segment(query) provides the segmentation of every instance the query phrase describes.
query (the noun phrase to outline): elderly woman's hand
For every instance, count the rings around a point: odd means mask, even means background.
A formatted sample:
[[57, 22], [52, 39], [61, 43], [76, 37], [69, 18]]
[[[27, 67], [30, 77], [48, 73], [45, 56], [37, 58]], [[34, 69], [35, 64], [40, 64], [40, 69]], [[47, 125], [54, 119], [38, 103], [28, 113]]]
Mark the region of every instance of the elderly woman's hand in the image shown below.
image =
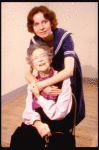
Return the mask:
[[41, 121], [37, 120], [36, 120], [33, 125], [34, 125], [34, 126], [37, 130], [39, 134], [40, 134], [42, 138], [47, 135], [50, 136], [51, 136], [50, 128], [49, 127], [46, 123], [42, 123]]
[[30, 88], [30, 90], [38, 100], [39, 96], [40, 98], [40, 93], [36, 84], [38, 82], [33, 82], [35, 83], [31, 83]]

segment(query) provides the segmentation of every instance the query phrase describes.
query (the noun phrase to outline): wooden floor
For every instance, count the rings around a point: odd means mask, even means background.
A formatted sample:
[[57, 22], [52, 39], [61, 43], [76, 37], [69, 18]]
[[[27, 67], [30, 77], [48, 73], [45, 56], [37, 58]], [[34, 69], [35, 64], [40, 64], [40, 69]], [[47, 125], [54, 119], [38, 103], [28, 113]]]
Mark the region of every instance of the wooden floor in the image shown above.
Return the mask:
[[[76, 127], [76, 147], [97, 147], [98, 145], [98, 90], [97, 86], [85, 85], [83, 86], [84, 92], [85, 102], [86, 112], [86, 116], [84, 120], [77, 126]], [[20, 126], [23, 120], [22, 119], [22, 114], [24, 110], [25, 106], [25, 101], [27, 94], [27, 93], [7, 103], [2, 106], [1, 107], [1, 146], [4, 147], [9, 147], [10, 144], [11, 136], [14, 132], [17, 127]]]

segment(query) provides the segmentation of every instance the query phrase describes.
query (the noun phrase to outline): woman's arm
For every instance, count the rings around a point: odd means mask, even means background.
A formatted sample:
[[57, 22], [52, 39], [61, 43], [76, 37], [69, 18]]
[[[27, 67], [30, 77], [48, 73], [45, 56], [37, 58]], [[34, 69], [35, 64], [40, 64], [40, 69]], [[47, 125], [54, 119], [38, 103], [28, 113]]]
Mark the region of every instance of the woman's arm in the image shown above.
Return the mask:
[[[29, 62], [26, 62], [25, 69], [25, 78], [28, 82], [30, 84], [36, 82], [34, 81], [38, 81], [36, 77], [32, 74], [33, 70], [33, 68], [27, 63]], [[58, 87], [53, 86], [51, 87], [49, 86], [43, 89], [40, 89], [43, 90], [43, 92], [51, 96], [56, 96], [60, 94], [60, 89], [56, 88]], [[39, 86], [38, 84], [38, 89], [40, 90]]]
[[74, 67], [74, 57], [66, 57], [64, 58], [64, 62], [65, 68], [61, 71], [56, 74], [56, 75], [50, 78], [43, 81], [37, 83], [37, 87], [38, 87], [40, 91], [47, 86], [54, 85], [54, 84], [69, 78], [73, 75]]
[[28, 82], [30, 84], [35, 81], [37, 81], [37, 78], [32, 74], [33, 70], [32, 65], [31, 67], [29, 63], [28, 65], [28, 62], [26, 60], [25, 71], [25, 78]]

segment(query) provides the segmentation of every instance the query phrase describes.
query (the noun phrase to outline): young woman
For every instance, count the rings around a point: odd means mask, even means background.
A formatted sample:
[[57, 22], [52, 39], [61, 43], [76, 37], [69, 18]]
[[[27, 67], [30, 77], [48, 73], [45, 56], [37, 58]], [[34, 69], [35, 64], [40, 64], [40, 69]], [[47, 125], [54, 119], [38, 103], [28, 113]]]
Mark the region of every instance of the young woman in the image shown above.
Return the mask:
[[[26, 107], [24, 111], [23, 116], [24, 124], [23, 122], [20, 128], [19, 126], [13, 135], [12, 135], [10, 147], [13, 149], [15, 148], [38, 149], [43, 149], [45, 146], [45, 135], [49, 136], [49, 143], [50, 149], [59, 148], [63, 149], [66, 148], [74, 148], [75, 146], [75, 140], [71, 133], [69, 131], [73, 126], [73, 122], [72, 101], [72, 93], [70, 83], [70, 77], [62, 82], [58, 83], [57, 86], [62, 89], [61, 90], [57, 89], [56, 92], [60, 93], [58, 97], [54, 96], [51, 96], [39, 91], [37, 85], [37, 81], [28, 85], [28, 96], [26, 100]], [[50, 52], [50, 48], [43, 42], [37, 42], [39, 43], [30, 46], [28, 50], [28, 53], [27, 60], [30, 65], [38, 71], [38, 78], [37, 76], [38, 81], [45, 81], [45, 80], [55, 76], [57, 73], [51, 65], [52, 61], [53, 54]], [[58, 133], [61, 132], [61, 134]]]
[[[70, 33], [66, 30], [59, 28], [57, 28], [57, 21], [55, 13], [44, 6], [40, 6], [38, 7], [34, 7], [29, 13], [27, 19], [27, 23], [28, 31], [35, 34], [33, 38], [31, 40], [29, 45], [34, 44], [40, 41], [45, 42], [50, 48], [54, 55], [52, 63], [52, 67], [59, 72], [58, 73], [58, 74], [50, 78], [43, 81], [37, 82], [37, 86], [40, 92], [41, 91], [43, 90], [44, 93], [54, 96], [52, 95], [57, 95], [56, 87], [51, 87], [51, 85], [55, 85], [54, 84], [69, 78], [71, 79], [72, 92], [73, 92], [76, 98], [77, 102], [77, 115], [76, 124], [78, 124], [85, 116], [85, 108], [83, 92], [82, 81], [82, 75], [80, 62], [78, 57], [74, 50], [74, 44]], [[25, 76], [26, 80], [30, 83], [34, 82], [36, 79], [32, 74], [33, 68], [27, 61], [25, 68]]]

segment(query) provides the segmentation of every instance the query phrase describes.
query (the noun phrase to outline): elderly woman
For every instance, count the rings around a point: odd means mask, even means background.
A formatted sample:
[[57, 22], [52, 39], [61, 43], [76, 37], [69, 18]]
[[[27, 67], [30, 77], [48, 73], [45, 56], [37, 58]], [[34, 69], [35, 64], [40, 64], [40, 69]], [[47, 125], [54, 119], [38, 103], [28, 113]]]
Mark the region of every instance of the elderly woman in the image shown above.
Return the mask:
[[[55, 95], [56, 95], [57, 92], [60, 96], [52, 96], [45, 94], [42, 90], [42, 92], [39, 91], [37, 86], [37, 82], [45, 80], [57, 74], [57, 70], [56, 72], [52, 66], [51, 68], [51, 66], [53, 55], [50, 51], [50, 49], [44, 42], [40, 42], [38, 43], [30, 46], [28, 50], [27, 56], [27, 60], [30, 65], [38, 71], [38, 73], [37, 80], [33, 83], [29, 84], [28, 89], [28, 95], [26, 101], [26, 107], [24, 111], [23, 116], [24, 124], [23, 122], [20, 128], [19, 126], [13, 135], [12, 135], [10, 147], [13, 149], [14, 148], [24, 148], [33, 149], [31, 148], [37, 149], [41, 148], [42, 150], [45, 146], [45, 136], [47, 135], [49, 138], [49, 145], [50, 147], [52, 143], [53, 148], [63, 148], [67, 147], [71, 148], [75, 147], [75, 140], [71, 133], [69, 131], [73, 126], [73, 114], [71, 110], [72, 110], [72, 98], [71, 85], [70, 78], [58, 83], [56, 88]], [[60, 132], [63, 134], [56, 134]]]

